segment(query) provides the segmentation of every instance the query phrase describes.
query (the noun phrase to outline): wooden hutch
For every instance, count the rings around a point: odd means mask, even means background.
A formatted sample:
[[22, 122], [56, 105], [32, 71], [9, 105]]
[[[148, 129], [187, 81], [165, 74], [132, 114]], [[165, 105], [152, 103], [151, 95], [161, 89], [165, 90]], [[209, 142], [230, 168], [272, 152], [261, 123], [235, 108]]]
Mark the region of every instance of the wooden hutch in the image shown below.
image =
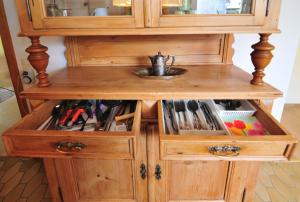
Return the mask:
[[[23, 91], [21, 95], [29, 100], [45, 100], [42, 104], [4, 133], [3, 139], [9, 156], [36, 157], [43, 158], [53, 199], [53, 201], [100, 201], [173, 202], [178, 201], [251, 202], [261, 161], [288, 161], [297, 142], [269, 113], [272, 100], [282, 96], [282, 92], [263, 82], [264, 70], [273, 57], [271, 51], [275, 48], [268, 41], [270, 34], [279, 32], [278, 23], [281, 0], [259, 0], [241, 1], [249, 4], [243, 13], [226, 14], [219, 11], [215, 14], [204, 14], [179, 10], [167, 7], [165, 2], [178, 3], [182, 0], [129, 0], [131, 10], [125, 15], [108, 16], [105, 9], [95, 9], [95, 16], [82, 15], [74, 16], [51, 16], [48, 12], [47, 0], [16, 0], [21, 29], [20, 37], [30, 37], [32, 45], [25, 50], [29, 53], [28, 59], [37, 73], [38, 84]], [[249, 137], [244, 136], [174, 135], [166, 135], [164, 131], [162, 101], [169, 99], [251, 99], [257, 109], [256, 115], [272, 135]], [[81, 99], [138, 100], [132, 132], [96, 132], [40, 131], [36, 128], [50, 116], [52, 109], [58, 101], [64, 99]], [[172, 80], [146, 80], [133, 75], [132, 71], [141, 66], [150, 65], [147, 56], [155, 54], [158, 50], [167, 54], [176, 55], [176, 65], [183, 67], [189, 71], [180, 78]], [[234, 33], [258, 33], [260, 37], [259, 42], [252, 46], [254, 50], [251, 56], [255, 69], [252, 76], [232, 64]], [[67, 67], [48, 78], [47, 69], [49, 58], [47, 47], [41, 44], [39, 39], [43, 36], [65, 36]], [[216, 145], [235, 145], [241, 148], [239, 155], [218, 156], [210, 153], [207, 148]], [[55, 146], [58, 142], [81, 143], [87, 146], [80, 150], [59, 152]], [[89, 6], [89, 1], [74, 1], [76, 3], [81, 2], [83, 6]], [[108, 0], [110, 4], [116, 1]]]

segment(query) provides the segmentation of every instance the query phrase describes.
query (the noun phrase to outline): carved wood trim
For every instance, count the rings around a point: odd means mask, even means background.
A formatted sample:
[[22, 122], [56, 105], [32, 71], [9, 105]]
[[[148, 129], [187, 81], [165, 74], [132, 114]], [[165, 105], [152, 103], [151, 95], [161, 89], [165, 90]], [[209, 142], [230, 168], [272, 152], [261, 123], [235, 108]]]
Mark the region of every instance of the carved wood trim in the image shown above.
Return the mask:
[[251, 54], [251, 58], [252, 62], [255, 67], [255, 72], [253, 72], [253, 79], [251, 80], [251, 84], [256, 85], [263, 85], [264, 81], [263, 80], [264, 75], [265, 77], [264, 69], [268, 66], [271, 61], [273, 57], [272, 50], [276, 49], [273, 45], [268, 42], [270, 34], [260, 34], [260, 41], [252, 46], [254, 50]]
[[27, 51], [29, 54], [28, 59], [30, 63], [36, 71], [38, 73], [37, 77], [38, 81], [38, 84], [36, 84], [40, 87], [46, 87], [50, 85], [50, 82], [48, 78], [48, 74], [46, 73], [46, 69], [48, 65], [49, 59], [49, 55], [45, 52], [49, 49], [47, 47], [40, 44], [39, 36], [33, 36], [28, 38], [32, 39], [31, 40], [32, 45], [26, 49], [26, 53]]

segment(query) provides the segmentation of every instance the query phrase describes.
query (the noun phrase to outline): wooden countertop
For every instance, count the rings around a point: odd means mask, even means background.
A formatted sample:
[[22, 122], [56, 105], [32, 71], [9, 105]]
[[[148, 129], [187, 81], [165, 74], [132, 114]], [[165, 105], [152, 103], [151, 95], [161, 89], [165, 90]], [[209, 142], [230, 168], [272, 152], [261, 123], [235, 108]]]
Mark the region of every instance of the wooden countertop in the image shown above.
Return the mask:
[[267, 84], [260, 86], [254, 86], [249, 83], [253, 75], [251, 75], [233, 65], [203, 65], [201, 66], [188, 66], [182, 67], [188, 70], [186, 74], [178, 78], [171, 80], [155, 80], [143, 79], [136, 76], [131, 72], [138, 67], [70, 67], [61, 70], [54, 75], [50, 77], [51, 86], [44, 88], [40, 88], [36, 86], [28, 88], [22, 92], [22, 96], [32, 99], [112, 99], [126, 99], [149, 100], [172, 99], [268, 99], [274, 99], [282, 96], [282, 92]]

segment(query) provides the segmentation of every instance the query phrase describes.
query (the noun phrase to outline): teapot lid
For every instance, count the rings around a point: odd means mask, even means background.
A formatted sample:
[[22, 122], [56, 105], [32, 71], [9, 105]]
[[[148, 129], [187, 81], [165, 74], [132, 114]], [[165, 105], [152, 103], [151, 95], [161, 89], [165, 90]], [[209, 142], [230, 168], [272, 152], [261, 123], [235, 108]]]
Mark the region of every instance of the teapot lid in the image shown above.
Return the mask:
[[157, 55], [153, 56], [157, 58], [158, 57], [163, 57], [164, 59], [165, 56], [161, 54], [160, 50]]

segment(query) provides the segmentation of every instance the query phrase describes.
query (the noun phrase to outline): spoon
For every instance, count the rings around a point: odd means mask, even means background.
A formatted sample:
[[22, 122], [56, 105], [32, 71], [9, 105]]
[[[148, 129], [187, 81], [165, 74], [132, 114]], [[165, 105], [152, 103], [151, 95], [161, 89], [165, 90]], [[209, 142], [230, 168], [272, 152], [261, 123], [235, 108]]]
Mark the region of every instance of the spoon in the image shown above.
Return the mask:
[[189, 102], [188, 100], [187, 106], [189, 111], [193, 112], [194, 122], [194, 127], [197, 129], [201, 129], [201, 127], [199, 123], [199, 118], [197, 114], [198, 113], [196, 113], [199, 108], [199, 107], [196, 101], [194, 100], [190, 100]]

